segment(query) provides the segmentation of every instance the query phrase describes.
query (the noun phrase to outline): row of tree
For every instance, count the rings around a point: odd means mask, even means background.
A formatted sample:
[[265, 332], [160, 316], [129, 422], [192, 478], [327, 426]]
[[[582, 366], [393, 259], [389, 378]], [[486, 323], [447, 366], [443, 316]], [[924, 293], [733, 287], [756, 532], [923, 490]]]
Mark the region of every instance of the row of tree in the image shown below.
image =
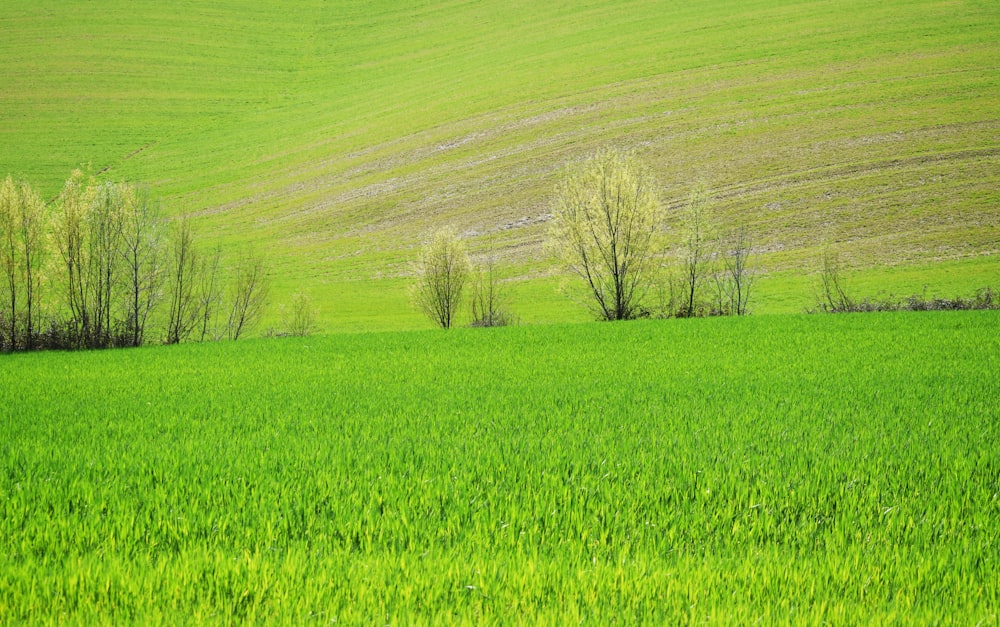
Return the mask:
[[[0, 299], [0, 350], [142, 346], [160, 304], [161, 340], [173, 344], [189, 339], [239, 339], [261, 318], [269, 289], [263, 258], [252, 253], [242, 255], [224, 275], [220, 248], [207, 255], [198, 249], [187, 219], [168, 225], [146, 193], [133, 184], [95, 181], [76, 171], [53, 203], [45, 203], [29, 184], [7, 178], [0, 189]], [[701, 190], [693, 195], [686, 212], [684, 241], [673, 265], [666, 244], [666, 214], [649, 173], [631, 153], [604, 149], [568, 171], [559, 186], [549, 235], [550, 249], [582, 281], [589, 305], [600, 319], [617, 320], [654, 316], [746, 315], [754, 276], [750, 263], [751, 241], [745, 227], [717, 238], [711, 235]], [[462, 242], [452, 230], [444, 230], [422, 251], [413, 300], [438, 326], [452, 327], [467, 284], [471, 283], [471, 310], [473, 326], [499, 326], [511, 323], [492, 248], [480, 268], [472, 264]], [[309, 301], [297, 294], [289, 333], [308, 333], [314, 323]]]
[[[600, 320], [625, 320], [642, 317], [685, 317], [747, 314], [755, 274], [751, 264], [752, 242], [746, 227], [717, 234], [705, 209], [705, 191], [698, 189], [692, 196], [684, 215], [684, 236], [679, 250], [671, 251], [666, 227], [667, 215], [648, 170], [630, 153], [606, 149], [569, 169], [558, 187], [549, 236], [549, 250], [581, 281], [588, 305]], [[452, 327], [470, 267], [463, 245], [453, 230], [442, 230], [423, 251], [417, 271], [415, 302], [435, 323], [444, 328]], [[508, 320], [496, 275], [495, 257], [490, 256], [487, 268], [477, 272], [472, 301], [474, 326], [492, 326], [495, 314], [500, 322]]]
[[430, 244], [423, 249], [416, 270], [417, 279], [411, 295], [415, 304], [437, 325], [446, 329], [453, 326], [461, 304], [466, 285], [471, 282], [472, 293], [469, 303], [472, 317], [472, 325], [483, 327], [504, 326], [514, 321], [506, 306], [506, 295], [500, 282], [496, 264], [496, 256], [491, 248], [482, 264], [477, 266], [472, 263], [463, 243], [453, 230], [446, 228], [437, 233]]
[[559, 186], [549, 236], [551, 249], [567, 268], [581, 279], [595, 314], [604, 320], [625, 320], [640, 317], [691, 317], [709, 315], [747, 315], [755, 274], [751, 264], [752, 242], [745, 225], [730, 232], [717, 232], [705, 208], [706, 192], [699, 187], [692, 195], [682, 220], [684, 225], [680, 248], [670, 251], [666, 211], [656, 192], [657, 187], [646, 167], [631, 153], [607, 149], [570, 168]]
[[[99, 182], [75, 170], [54, 202], [45, 203], [30, 184], [7, 177], [0, 187], [0, 301], [0, 350], [100, 348], [143, 345], [153, 335], [162, 342], [176, 343], [190, 339], [238, 339], [260, 320], [267, 300], [268, 280], [263, 258], [251, 251], [242, 255], [226, 268], [220, 248], [206, 254], [197, 246], [188, 219], [168, 223], [146, 193], [133, 183]], [[151, 334], [150, 327], [155, 319], [159, 334]]]

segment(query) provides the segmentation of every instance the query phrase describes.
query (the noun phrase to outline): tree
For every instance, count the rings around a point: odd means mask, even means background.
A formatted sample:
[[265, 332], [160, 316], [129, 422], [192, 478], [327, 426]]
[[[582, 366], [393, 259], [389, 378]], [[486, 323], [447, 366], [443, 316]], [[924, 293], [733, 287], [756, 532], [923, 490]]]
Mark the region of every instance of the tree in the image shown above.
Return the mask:
[[56, 243], [66, 269], [65, 284], [67, 298], [66, 303], [70, 311], [70, 335], [75, 346], [90, 346], [90, 309], [87, 286], [89, 274], [86, 270], [89, 265], [87, 225], [95, 187], [88, 182], [81, 171], [75, 170], [65, 184], [57, 201], [57, 211], [54, 228]]
[[645, 169], [632, 154], [609, 149], [599, 152], [568, 172], [559, 188], [550, 231], [550, 241], [555, 252], [571, 271], [584, 280], [598, 317], [608, 320], [622, 320], [634, 318], [644, 312], [643, 301], [655, 278], [662, 241], [662, 208], [651, 180]]
[[7, 327], [4, 331], [7, 336], [5, 341], [11, 350], [15, 350], [17, 346], [18, 297], [20, 290], [22, 267], [18, 242], [20, 203], [17, 186], [9, 175], [0, 186], [0, 269], [3, 275], [4, 305], [4, 316]]
[[452, 326], [460, 301], [461, 295], [470, 273], [470, 263], [464, 246], [453, 230], [445, 228], [437, 232], [430, 244], [423, 249], [417, 271], [417, 281], [413, 289], [413, 297], [416, 304], [431, 320], [445, 330]]
[[19, 186], [19, 195], [20, 205], [19, 210], [20, 242], [23, 263], [25, 287], [25, 348], [29, 350], [33, 348], [37, 331], [35, 324], [38, 313], [38, 278], [46, 250], [44, 234], [44, 229], [46, 221], [45, 204], [35, 189], [28, 182], [21, 182]]
[[172, 256], [170, 269], [169, 292], [170, 306], [167, 330], [166, 343], [171, 344], [179, 343], [187, 338], [197, 323], [199, 312], [199, 303], [195, 289], [198, 284], [198, 259], [189, 220], [184, 217], [176, 228], [172, 246]]
[[132, 346], [140, 346], [144, 341], [147, 320], [150, 313], [160, 299], [160, 287], [162, 280], [162, 241], [163, 223], [156, 208], [143, 191], [131, 185], [122, 185], [123, 213], [121, 251], [127, 274], [125, 303], [127, 343]]
[[292, 297], [290, 314], [286, 324], [288, 334], [293, 336], [304, 337], [309, 335], [315, 330], [316, 324], [316, 310], [309, 295], [302, 292], [296, 292]]
[[692, 192], [686, 218], [686, 231], [682, 265], [682, 280], [685, 288], [683, 305], [678, 315], [684, 317], [692, 317], [697, 315], [698, 305], [697, 301], [699, 285], [708, 268], [709, 256], [706, 246], [708, 226], [704, 210], [705, 189], [699, 186]]
[[221, 247], [217, 247], [212, 255], [206, 259], [200, 273], [201, 281], [199, 292], [200, 335], [199, 341], [204, 342], [207, 336], [216, 341], [220, 337], [217, 325], [218, 312], [222, 305], [223, 296], [222, 285], [219, 274], [219, 269], [221, 258]]
[[114, 304], [125, 282], [125, 265], [122, 258], [123, 227], [127, 201], [125, 188], [116, 183], [106, 182], [98, 185], [88, 217], [87, 231], [89, 248], [87, 276], [92, 325], [90, 342], [92, 347], [109, 347], [120, 343], [116, 335], [117, 330], [113, 316]]
[[499, 274], [497, 270], [497, 258], [491, 240], [483, 263], [475, 268], [472, 273], [472, 291], [471, 300], [472, 326], [484, 327], [505, 326], [511, 322], [510, 317], [505, 308], [506, 295], [499, 280]]
[[227, 326], [229, 339], [237, 340], [245, 333], [253, 328], [260, 320], [263, 315], [267, 300], [269, 289], [269, 284], [264, 259], [252, 250], [242, 256], [237, 265], [233, 284], [232, 305]]
[[70, 317], [65, 340], [72, 346], [92, 348], [127, 345], [137, 346], [143, 344], [148, 317], [159, 300], [162, 277], [162, 240], [163, 224], [155, 207], [144, 192], [133, 184], [121, 182], [97, 182], [77, 170], [68, 179], [58, 199], [52, 232], [64, 271], [62, 280]]
[[0, 186], [0, 266], [2, 270], [5, 295], [5, 318], [9, 317], [9, 328], [5, 329], [8, 343], [13, 351], [18, 345], [18, 321], [23, 319], [23, 334], [21, 345], [28, 350], [33, 349], [37, 331], [35, 323], [38, 317], [38, 282], [46, 247], [45, 231], [46, 221], [45, 204], [32, 186], [24, 181], [16, 183], [9, 175]]
[[715, 274], [717, 297], [716, 309], [718, 313], [729, 315], [746, 315], [748, 311], [748, 304], [755, 277], [749, 262], [752, 250], [752, 241], [746, 226], [741, 226], [735, 231], [720, 239], [720, 248], [721, 266]]
[[821, 290], [818, 307], [820, 310], [832, 313], [853, 311], [855, 307], [854, 299], [849, 295], [846, 282], [841, 273], [839, 256], [828, 249], [824, 253], [820, 278]]
[[17, 301], [20, 279], [17, 239], [18, 224], [17, 226], [18, 206], [17, 190], [12, 178], [8, 176], [0, 188], [0, 269], [3, 273], [4, 309], [6, 343], [12, 350], [16, 349], [17, 331]]

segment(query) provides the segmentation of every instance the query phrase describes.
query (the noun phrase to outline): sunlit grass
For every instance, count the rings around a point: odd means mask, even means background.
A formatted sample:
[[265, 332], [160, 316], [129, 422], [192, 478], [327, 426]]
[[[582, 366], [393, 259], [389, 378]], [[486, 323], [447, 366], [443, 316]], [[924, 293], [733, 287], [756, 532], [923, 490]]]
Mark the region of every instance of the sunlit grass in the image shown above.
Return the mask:
[[820, 622], [953, 621], [961, 624], [996, 621], [1000, 470], [1000, 339], [996, 312], [791, 316], [350, 335], [84, 353], [5, 355], [0, 383], [0, 622], [53, 620], [122, 622], [178, 619], [385, 622], [468, 621]]

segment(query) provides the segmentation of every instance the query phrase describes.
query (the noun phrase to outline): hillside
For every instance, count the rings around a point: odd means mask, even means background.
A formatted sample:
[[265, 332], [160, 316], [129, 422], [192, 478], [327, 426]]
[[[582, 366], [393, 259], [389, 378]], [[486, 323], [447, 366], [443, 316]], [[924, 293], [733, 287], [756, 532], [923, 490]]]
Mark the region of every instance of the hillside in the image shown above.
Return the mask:
[[586, 315], [555, 291], [559, 279], [542, 246], [552, 189], [566, 163], [608, 143], [635, 148], [658, 174], [665, 202], [679, 207], [697, 180], [711, 187], [720, 224], [747, 223], [755, 233], [762, 272], [757, 311], [797, 311], [811, 302], [811, 277], [822, 249], [838, 250], [853, 268], [860, 289], [905, 291], [929, 287], [948, 293], [996, 282], [1000, 269], [1000, 7], [994, 2], [709, 2], [700, 4], [595, 0], [587, 3], [467, 2], [296, 2], [295, 6], [234, 2], [168, 4], [111, 0], [79, 6], [53, 1], [7, 2], [0, 20], [0, 174], [24, 175], [52, 197], [71, 169], [85, 163], [105, 177], [147, 182], [172, 215], [193, 214], [203, 239], [233, 247], [252, 242], [267, 249], [276, 272], [276, 301], [304, 288], [320, 303], [326, 328], [401, 328], [427, 325], [407, 304], [404, 279], [416, 250], [440, 224], [454, 224], [476, 248], [495, 238], [513, 283], [514, 308], [526, 321], [578, 319]]

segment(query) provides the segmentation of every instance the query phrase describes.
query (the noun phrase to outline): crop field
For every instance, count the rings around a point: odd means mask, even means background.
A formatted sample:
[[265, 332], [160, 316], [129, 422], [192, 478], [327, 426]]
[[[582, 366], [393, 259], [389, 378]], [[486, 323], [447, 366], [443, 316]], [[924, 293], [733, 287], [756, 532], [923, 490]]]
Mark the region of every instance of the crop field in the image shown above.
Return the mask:
[[[407, 329], [422, 324], [396, 289], [420, 247], [441, 225], [453, 225], [480, 252], [492, 237], [503, 254], [504, 272], [540, 295], [560, 271], [542, 248], [553, 191], [565, 165], [605, 145], [633, 148], [655, 171], [665, 203], [679, 209], [698, 181], [712, 190], [712, 209], [722, 229], [746, 222], [754, 234], [762, 272], [759, 312], [801, 311], [811, 296], [791, 276], [816, 270], [823, 250], [830, 248], [881, 290], [901, 290], [895, 279], [948, 262], [963, 291], [1000, 254], [1000, 40], [1000, 6], [994, 0], [922, 0], [798, 2], [771, 0], [666, 3], [651, 0], [574, 2], [388, 1], [357, 3], [314, 0], [274, 5], [232, 0], [167, 5], [151, 1], [101, 0], [84, 9], [55, 0], [11, 0], [0, 14], [0, 176], [23, 175], [51, 199], [72, 168], [87, 164], [104, 178], [144, 181], [171, 215], [191, 215], [205, 244], [266, 249], [274, 270], [276, 304], [303, 290], [322, 306], [325, 329]], [[568, 320], [555, 297], [545, 297], [524, 313], [530, 320]], [[950, 296], [953, 282], [930, 286]], [[667, 225], [679, 240], [677, 219]]]
[[213, 621], [337, 622], [407, 624], [434, 622], [565, 623], [577, 622], [844, 623], [928, 622], [995, 625], [1000, 605], [1000, 320], [995, 311], [825, 316], [778, 316], [344, 335], [98, 352], [18, 354], [0, 358], [0, 623]]
[[[796, 316], [815, 301], [821, 259], [836, 256], [853, 297], [966, 295], [1000, 281], [1000, 8], [996, 0], [754, 0], [736, 1], [299, 0], [294, 3], [6, 0], [0, 17], [0, 178], [23, 177], [53, 204], [72, 169], [82, 167], [100, 179], [144, 184], [169, 219], [188, 218], [201, 255], [219, 246], [226, 276], [249, 248], [267, 257], [272, 303], [259, 330], [281, 330], [294, 301], [316, 306], [321, 335], [95, 352], [0, 355], [0, 623], [390, 623], [915, 623], [997, 624], [1000, 608], [1000, 312]], [[603, 147], [629, 149], [650, 168], [666, 211], [664, 266], [676, 269], [690, 191], [706, 188], [707, 239], [744, 226], [752, 237], [753, 317], [590, 324], [546, 241], [556, 187], [571, 164]], [[455, 229], [477, 263], [496, 253], [508, 311], [524, 326], [432, 332], [409, 295], [419, 251], [442, 226]], [[37, 291], [49, 317], [60, 310], [59, 252], [51, 245], [37, 257]]]

